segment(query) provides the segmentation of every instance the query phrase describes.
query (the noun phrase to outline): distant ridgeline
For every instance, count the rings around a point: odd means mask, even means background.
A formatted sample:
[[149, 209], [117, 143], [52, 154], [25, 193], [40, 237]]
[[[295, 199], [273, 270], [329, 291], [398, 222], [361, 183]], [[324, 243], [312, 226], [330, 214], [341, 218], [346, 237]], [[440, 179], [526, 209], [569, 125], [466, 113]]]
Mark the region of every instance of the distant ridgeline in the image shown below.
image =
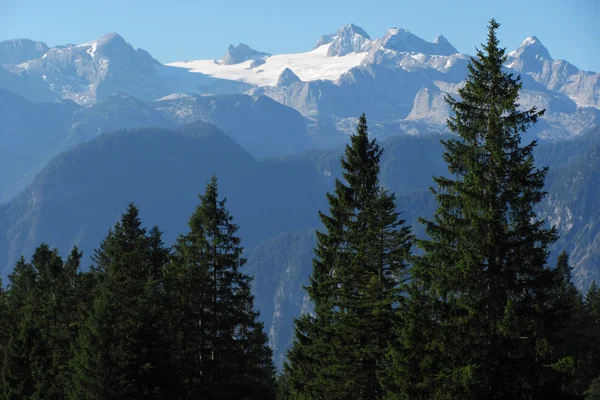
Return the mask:
[[[213, 399], [600, 398], [600, 149], [599, 113], [593, 75], [551, 57], [536, 37], [528, 38], [519, 49], [506, 54], [495, 37], [499, 26], [493, 19], [482, 52], [472, 59], [460, 53], [442, 36], [429, 43], [400, 28], [374, 40], [354, 24], [321, 38], [314, 50], [299, 57], [270, 55], [243, 44], [229, 49], [225, 59], [161, 65], [142, 49], [135, 50], [115, 33], [84, 45], [49, 48], [41, 42], [0, 43], [0, 170], [0, 265], [0, 399], [39, 399], [188, 398]], [[54, 66], [77, 59], [76, 77]], [[173, 94], [179, 87], [200, 88], [193, 94]], [[55, 87], [36, 79], [52, 72]], [[138, 209], [156, 227], [143, 226]], [[533, 143], [535, 137], [565, 140]], [[300, 60], [295, 68], [284, 65], [290, 60]], [[521, 72], [523, 84], [509, 72]]]

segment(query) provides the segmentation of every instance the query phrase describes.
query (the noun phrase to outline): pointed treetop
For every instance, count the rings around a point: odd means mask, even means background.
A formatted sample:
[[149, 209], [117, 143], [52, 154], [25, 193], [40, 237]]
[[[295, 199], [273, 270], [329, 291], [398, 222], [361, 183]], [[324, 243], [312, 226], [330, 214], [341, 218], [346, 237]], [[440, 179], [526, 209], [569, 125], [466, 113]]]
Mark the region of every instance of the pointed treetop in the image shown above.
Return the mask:
[[216, 199], [218, 196], [218, 180], [216, 174], [212, 174], [211, 178], [209, 182], [206, 187], [206, 196], [214, 197]]
[[365, 114], [363, 113], [358, 121], [356, 134], [351, 135], [351, 143], [346, 146], [345, 153], [341, 160], [341, 165], [344, 170], [343, 177], [354, 190], [355, 201], [361, 202], [366, 200], [374, 191], [379, 185], [378, 175], [380, 170], [379, 163], [383, 150], [380, 148], [375, 139], [369, 140], [367, 121]]
[[571, 270], [573, 269], [569, 265], [569, 257], [566, 251], [562, 251], [559, 255], [557, 260], [556, 271], [559, 276], [563, 281], [567, 285], [571, 283], [572, 277]]
[[141, 226], [141, 220], [139, 216], [139, 210], [136, 205], [132, 202], [130, 202], [127, 207], [126, 212], [122, 214], [121, 219], [119, 223], [120, 228], [126, 231], [135, 230], [139, 229]]

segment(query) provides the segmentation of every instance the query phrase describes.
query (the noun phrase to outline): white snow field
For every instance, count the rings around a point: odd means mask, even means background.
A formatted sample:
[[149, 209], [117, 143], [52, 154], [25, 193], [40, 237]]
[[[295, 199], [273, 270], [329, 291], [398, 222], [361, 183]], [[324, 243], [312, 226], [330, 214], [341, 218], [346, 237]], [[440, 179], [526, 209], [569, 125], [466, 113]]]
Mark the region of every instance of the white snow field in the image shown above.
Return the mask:
[[328, 57], [327, 52], [332, 43], [321, 46], [309, 52], [293, 54], [274, 55], [263, 59], [264, 63], [252, 68], [251, 63], [258, 63], [254, 60], [249, 60], [242, 63], [230, 65], [222, 65], [216, 60], [201, 60], [170, 63], [166, 65], [188, 69], [192, 72], [202, 73], [216, 78], [240, 81], [260, 86], [274, 86], [285, 68], [292, 70], [302, 81], [325, 80], [335, 81], [344, 73], [354, 67], [358, 66], [366, 56], [368, 52], [352, 53], [342, 56]]

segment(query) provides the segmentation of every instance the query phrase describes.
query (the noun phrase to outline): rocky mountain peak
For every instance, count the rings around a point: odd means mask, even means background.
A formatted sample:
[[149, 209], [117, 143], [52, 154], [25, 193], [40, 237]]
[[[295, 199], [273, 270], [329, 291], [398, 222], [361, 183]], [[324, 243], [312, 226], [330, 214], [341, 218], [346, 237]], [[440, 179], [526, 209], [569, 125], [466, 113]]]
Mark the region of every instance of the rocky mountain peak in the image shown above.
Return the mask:
[[279, 77], [276, 85], [279, 86], [289, 86], [294, 83], [296, 82], [300, 82], [302, 80], [289, 68], [285, 68], [282, 72]]
[[388, 30], [381, 41], [383, 46], [388, 49], [402, 52], [415, 53], [420, 53], [432, 55], [451, 55], [459, 52], [452, 46], [447, 40], [446, 38], [440, 35], [433, 42], [428, 42], [422, 39], [405, 29], [399, 28], [393, 28]]
[[317, 47], [324, 44], [331, 43], [327, 53], [328, 57], [341, 56], [355, 52], [364, 52], [369, 50], [372, 43], [370, 36], [361, 28], [353, 24], [348, 24], [340, 29], [334, 34], [322, 36], [317, 44]]
[[545, 60], [551, 61], [553, 60], [548, 50], [547, 49], [536, 36], [530, 36], [524, 40], [518, 49], [510, 53], [509, 55], [515, 57], [524, 59], [528, 59]]
[[48, 46], [43, 42], [38, 42], [27, 39], [15, 39], [0, 42], [0, 64], [19, 64], [40, 57], [49, 50]]
[[247, 44], [241, 43], [237, 46], [230, 45], [223, 59], [222, 64], [227, 65], [239, 64], [248, 60], [255, 60], [265, 58], [270, 56], [272, 54], [269, 53], [258, 51], [249, 47]]

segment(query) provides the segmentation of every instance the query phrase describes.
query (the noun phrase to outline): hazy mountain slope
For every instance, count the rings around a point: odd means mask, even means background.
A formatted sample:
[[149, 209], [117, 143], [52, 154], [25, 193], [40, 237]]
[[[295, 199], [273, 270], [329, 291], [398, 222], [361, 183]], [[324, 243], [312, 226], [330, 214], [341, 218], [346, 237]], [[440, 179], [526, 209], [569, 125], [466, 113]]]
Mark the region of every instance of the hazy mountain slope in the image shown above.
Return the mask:
[[[94, 140], [78, 146], [54, 158], [26, 190], [6, 206], [0, 224], [4, 228], [2, 235], [8, 242], [7, 250], [2, 255], [2, 266], [5, 275], [20, 254], [29, 254], [41, 241], [56, 246], [64, 253], [71, 246], [77, 244], [89, 255], [129, 201], [134, 201], [140, 206], [144, 220], [151, 224], [158, 224], [166, 233], [165, 239], [170, 242], [185, 229], [187, 219], [197, 201], [197, 196], [213, 172], [219, 176], [222, 194], [228, 197], [232, 212], [240, 226], [245, 246], [252, 246], [277, 233], [316, 225], [317, 216], [314, 212], [322, 202], [322, 196], [315, 197], [309, 187], [319, 193], [320, 180], [316, 172], [309, 168], [299, 170], [297, 165], [266, 165], [259, 163], [232, 140], [214, 126], [203, 123], [196, 123], [178, 130], [144, 129], [102, 135]], [[294, 210], [294, 214], [281, 218], [288, 210]]]
[[171, 96], [155, 102], [146, 103], [124, 94], [114, 94], [88, 107], [82, 107], [69, 100], [50, 103], [33, 103], [5, 89], [0, 89], [0, 141], [0, 169], [4, 171], [0, 176], [0, 202], [10, 200], [23, 189], [53, 156], [80, 143], [93, 139], [99, 135], [117, 130], [145, 127], [173, 128], [179, 125], [200, 120], [216, 125], [254, 156], [262, 158], [291, 154], [312, 148], [313, 144], [304, 119], [298, 112], [267, 97], [252, 97], [244, 95], [192, 96], [185, 95]]
[[[158, 224], [165, 233], [165, 241], [170, 244], [177, 234], [185, 231], [186, 222], [197, 201], [196, 195], [213, 172], [219, 176], [221, 194], [228, 197], [231, 210], [238, 224], [248, 258], [248, 271], [255, 275], [254, 290], [278, 363], [282, 360], [290, 339], [293, 320], [308, 304], [302, 288], [310, 272], [315, 229], [320, 226], [316, 211], [328, 211], [324, 193], [332, 190], [334, 179], [340, 176], [339, 160], [342, 150], [315, 150], [291, 156], [258, 162], [218, 129], [200, 122], [179, 130], [145, 129], [104, 135], [57, 156], [18, 198], [0, 208], [0, 251], [5, 277], [20, 254], [29, 255], [34, 247], [45, 240], [65, 253], [74, 244], [79, 245], [88, 257], [130, 200], [138, 203], [146, 224]], [[599, 158], [593, 145], [600, 142], [600, 131], [596, 129], [574, 140], [540, 145], [536, 153], [539, 165], [549, 164], [552, 168], [547, 180], [549, 193], [547, 200], [539, 208], [540, 215], [558, 226], [561, 239], [554, 248], [551, 263], [559, 251], [565, 249], [570, 252], [577, 283], [583, 287], [600, 272], [597, 253], [600, 222], [598, 218]], [[398, 208], [417, 236], [424, 237], [423, 226], [416, 221], [418, 216], [430, 217], [437, 206], [427, 188], [432, 184], [431, 175], [447, 174], [438, 135], [425, 136], [397, 136], [383, 141], [384, 154], [381, 163], [381, 183], [397, 195]]]
[[561, 236], [555, 248], [567, 250], [571, 258], [575, 283], [580, 287], [587, 287], [593, 279], [600, 283], [600, 139], [585, 153], [571, 162], [553, 170], [548, 175], [547, 184], [549, 195], [544, 205], [542, 216], [546, 217], [552, 225], [556, 225]]
[[259, 158], [272, 157], [296, 153], [309, 149], [314, 146], [308, 133], [305, 120], [296, 110], [285, 106], [265, 96], [252, 97], [247, 95], [219, 95], [213, 96], [171, 95], [153, 102], [151, 106], [165, 118], [179, 124], [202, 120], [218, 127], [231, 137], [252, 155]]
[[37, 42], [27, 39], [16, 39], [12, 40], [0, 41], [0, 64], [19, 64], [43, 56], [49, 49], [45, 43], [41, 42]]
[[0, 189], [0, 202], [8, 200], [20, 192], [46, 164], [55, 155], [78, 144], [92, 139], [103, 133], [121, 129], [148, 126], [169, 128], [175, 125], [161, 117], [158, 113], [139, 100], [123, 95], [112, 95], [88, 108], [81, 107], [71, 101], [65, 101], [50, 103], [33, 103], [7, 90], [0, 89], [0, 149]]
[[265, 323], [270, 345], [274, 351], [273, 357], [276, 365], [281, 368], [286, 356], [285, 352], [293, 338], [293, 319], [298, 317], [302, 311], [309, 311], [310, 303], [302, 287], [307, 285], [309, 276], [312, 272], [313, 249], [316, 243], [314, 228], [306, 230], [279, 234], [252, 248], [247, 251], [247, 273], [252, 274], [255, 278], [253, 282], [253, 291], [255, 295], [255, 304], [261, 313], [261, 318]]
[[61, 144], [68, 136], [70, 121], [70, 116], [80, 107], [73, 103], [33, 104], [7, 90], [0, 89], [0, 172], [0, 201], [5, 196], [7, 191], [29, 176], [40, 170], [49, 157], [58, 153], [63, 149]]

